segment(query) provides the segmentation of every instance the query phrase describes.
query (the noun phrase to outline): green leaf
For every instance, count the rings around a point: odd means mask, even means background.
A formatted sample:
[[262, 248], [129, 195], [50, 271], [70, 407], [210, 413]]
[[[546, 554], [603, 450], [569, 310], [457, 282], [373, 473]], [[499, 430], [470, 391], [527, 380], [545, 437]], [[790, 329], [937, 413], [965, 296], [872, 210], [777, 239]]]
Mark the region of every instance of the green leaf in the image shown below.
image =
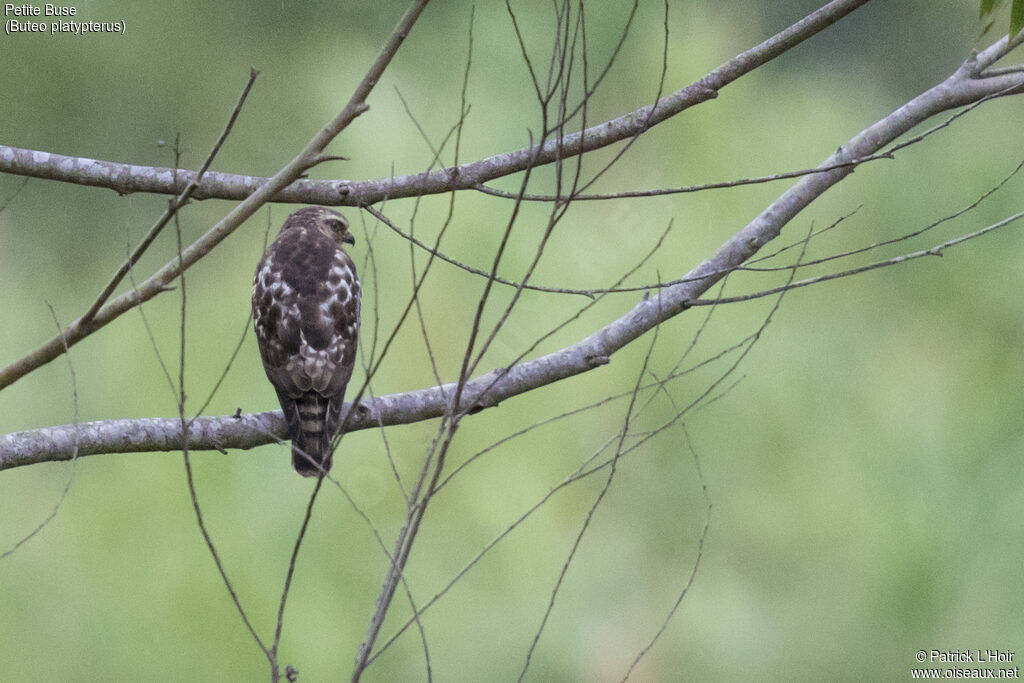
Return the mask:
[[995, 9], [1003, 0], [981, 0], [980, 5], [980, 11], [979, 18], [983, 19]]
[[1024, 0], [1013, 0], [1011, 11], [1009, 36], [1012, 38], [1018, 34], [1024, 26]]

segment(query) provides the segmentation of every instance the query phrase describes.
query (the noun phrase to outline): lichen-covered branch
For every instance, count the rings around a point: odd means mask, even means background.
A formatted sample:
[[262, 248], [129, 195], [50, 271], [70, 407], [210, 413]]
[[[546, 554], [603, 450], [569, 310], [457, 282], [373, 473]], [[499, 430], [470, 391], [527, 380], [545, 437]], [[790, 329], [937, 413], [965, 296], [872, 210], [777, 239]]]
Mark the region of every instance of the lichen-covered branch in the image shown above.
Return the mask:
[[[180, 417], [110, 420], [65, 425], [0, 435], [0, 470], [41, 462], [67, 460], [76, 457], [106, 453], [177, 451], [182, 449]], [[469, 383], [463, 391], [463, 409], [480, 409], [493, 406], [510, 397], [599, 366], [607, 362], [607, 357], [581, 355], [581, 349], [571, 347], [514, 367], [506, 373], [501, 369], [487, 373]], [[229, 416], [196, 418], [188, 428], [189, 451], [208, 450], [247, 449], [285, 439], [286, 427], [281, 411]], [[348, 431], [416, 422], [441, 416], [449, 407], [446, 397], [453, 396], [455, 383], [365, 400], [349, 419]]]

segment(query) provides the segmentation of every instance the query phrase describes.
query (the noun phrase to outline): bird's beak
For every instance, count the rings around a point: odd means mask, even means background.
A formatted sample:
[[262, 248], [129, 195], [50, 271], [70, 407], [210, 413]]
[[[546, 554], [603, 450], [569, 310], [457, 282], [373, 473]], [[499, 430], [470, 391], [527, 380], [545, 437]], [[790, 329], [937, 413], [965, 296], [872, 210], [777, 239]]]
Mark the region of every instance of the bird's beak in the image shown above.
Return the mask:
[[354, 245], [355, 244], [355, 240], [353, 234], [349, 233], [341, 241], [350, 245]]

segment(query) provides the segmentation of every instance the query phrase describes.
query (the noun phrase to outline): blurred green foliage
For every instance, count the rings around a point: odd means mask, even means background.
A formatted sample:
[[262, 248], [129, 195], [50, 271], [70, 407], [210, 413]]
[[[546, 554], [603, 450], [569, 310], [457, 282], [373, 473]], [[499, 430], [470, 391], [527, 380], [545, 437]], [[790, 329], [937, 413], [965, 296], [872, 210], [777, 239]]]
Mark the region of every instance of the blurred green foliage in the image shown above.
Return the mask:
[[[715, 401], [685, 421], [704, 478], [678, 425], [625, 458], [579, 549], [534, 657], [529, 680], [618, 680], [661, 625], [693, 570], [710, 495], [711, 519], [696, 580], [661, 639], [634, 671], [634, 680], [863, 680], [904, 678], [918, 649], [1022, 648], [1024, 492], [1022, 239], [1014, 226], [931, 259], [793, 292]], [[125, 36], [2, 36], [3, 144], [143, 165], [172, 165], [169, 142], [182, 135], [185, 166], [197, 167], [217, 138], [252, 65], [262, 75], [214, 169], [258, 175], [275, 173], [344, 103], [404, 8], [399, 2], [118, 3], [95, 0], [77, 5], [80, 19], [127, 22]], [[0, 677], [4, 680], [255, 680], [266, 677], [265, 660], [242, 626], [195, 526], [179, 454], [94, 456], [76, 463], [71, 491], [52, 524], [0, 564]], [[678, 186], [812, 167], [852, 135], [943, 78], [980, 43], [976, 10], [967, 3], [872, 3], [790, 53], [639, 139], [593, 189], [600, 191]], [[55, 333], [48, 302], [64, 324], [81, 313], [167, 201], [32, 179], [0, 216], [0, 363], [9, 363]], [[606, 476], [602, 472], [557, 494], [504, 540], [422, 617], [435, 680], [507, 680], [519, 672], [564, 561]], [[972, 202], [1020, 163], [1020, 97], [989, 103], [923, 144], [860, 169], [786, 228], [787, 243], [856, 209], [855, 215], [810, 245], [812, 258], [907, 234]], [[620, 429], [626, 408], [622, 400], [543, 427], [490, 453], [453, 480], [432, 505], [406, 574], [421, 606], [451, 581], [462, 567]], [[639, 261], [672, 220], [665, 247], [629, 281], [634, 284], [679, 277], [768, 204], [785, 182], [733, 190], [574, 206], [555, 232], [534, 282], [569, 287], [604, 287]], [[436, 146], [458, 120], [471, 2], [431, 5], [358, 119], [329, 149], [352, 160], [314, 169], [314, 177], [373, 178], [425, 170], [434, 158], [416, 123]], [[318, 501], [287, 611], [281, 658], [309, 681], [344, 679], [365, 632], [388, 562], [366, 524], [335, 488]], [[311, 485], [291, 472], [286, 446], [194, 455], [199, 496], [228, 572], [260, 633], [269, 637], [289, 555]], [[188, 274], [187, 388], [193, 407], [204, 400], [246, 326], [251, 279], [268, 224], [275, 228], [292, 207], [275, 206], [257, 216]], [[539, 130], [538, 107], [503, 5], [477, 4], [462, 161], [520, 148]], [[72, 349], [80, 420], [174, 415], [175, 401], [137, 311]], [[818, 0], [760, 1], [672, 2], [665, 89], [676, 89], [815, 9]], [[406, 510], [387, 455], [408, 484], [437, 430], [424, 423], [371, 432], [348, 435], [336, 457], [335, 472], [390, 545]], [[466, 420], [451, 456], [455, 465], [508, 433], [633, 387], [651, 339], [649, 334], [595, 372], [520, 397]], [[649, 103], [658, 90], [664, 32], [662, 4], [644, 2], [621, 54], [586, 112], [590, 124]], [[433, 355], [445, 380], [456, 375], [483, 281], [439, 262], [421, 299]], [[366, 286], [363, 344], [390, 331], [410, 293], [409, 249], [403, 240], [349, 208], [362, 250], [373, 243], [377, 287]], [[68, 363], [63, 357], [0, 393], [0, 433], [66, 423], [74, 418]], [[45, 519], [73, 471], [66, 462], [0, 473], [0, 552]], [[488, 268], [511, 208], [507, 201], [464, 193], [442, 248], [461, 261]], [[527, 292], [481, 368], [506, 364], [585, 301]], [[428, 386], [436, 380], [417, 323], [410, 320], [373, 383], [377, 395]], [[277, 408], [250, 337], [207, 414]], [[760, 300], [716, 309], [690, 362], [712, 356], [757, 329], [775, 301]], [[930, 246], [1021, 210], [1019, 177], [965, 217], [885, 252], [885, 257]], [[630, 2], [586, 3], [591, 78], [610, 56]], [[369, 669], [366, 681], [425, 679], [421, 639], [412, 628]], [[695, 309], [660, 329], [649, 369], [666, 375], [703, 324], [708, 309]], [[519, 218], [501, 274], [516, 279], [529, 265], [550, 209], [528, 204]], [[176, 375], [180, 301], [170, 292], [144, 307], [162, 358]], [[611, 296], [532, 352], [560, 349], [630, 309], [638, 294]], [[534, 64], [544, 65], [553, 31], [550, 2], [513, 2]], [[230, 208], [209, 199], [183, 213], [183, 237], [193, 240]], [[420, 201], [414, 227], [423, 240], [435, 235], [448, 211], [448, 196]], [[670, 385], [680, 406], [696, 398], [735, 356]], [[787, 274], [744, 273], [730, 279], [727, 295], [779, 285]], [[174, 234], [168, 231], [135, 270], [140, 278], [174, 257]], [[632, 428], [654, 429], [675, 412], [662, 397]], [[383, 633], [388, 638], [411, 612], [401, 589]], [[389, 215], [408, 226], [414, 201], [387, 204]], [[493, 324], [511, 293], [499, 289], [486, 319]], [[17, 192], [21, 178], [0, 176], [0, 198]], [[530, 190], [549, 191], [552, 172], [537, 171]], [[603, 150], [584, 163], [591, 173], [615, 154]]]

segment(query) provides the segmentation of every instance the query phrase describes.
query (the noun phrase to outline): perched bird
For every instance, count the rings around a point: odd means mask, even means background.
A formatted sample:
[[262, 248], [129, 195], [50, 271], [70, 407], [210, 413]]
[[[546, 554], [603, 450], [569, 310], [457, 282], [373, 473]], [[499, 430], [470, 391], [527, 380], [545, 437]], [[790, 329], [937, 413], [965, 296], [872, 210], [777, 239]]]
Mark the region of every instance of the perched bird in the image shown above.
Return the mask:
[[354, 369], [360, 311], [360, 287], [353, 261], [342, 248], [343, 244], [355, 244], [347, 221], [339, 212], [321, 207], [307, 207], [288, 215], [277, 237], [260, 260], [255, 273], [252, 306], [256, 336], [265, 371], [278, 396], [292, 442], [292, 460], [295, 470], [303, 476], [315, 477], [324, 475], [332, 466], [333, 439], [340, 432], [344, 394]]

